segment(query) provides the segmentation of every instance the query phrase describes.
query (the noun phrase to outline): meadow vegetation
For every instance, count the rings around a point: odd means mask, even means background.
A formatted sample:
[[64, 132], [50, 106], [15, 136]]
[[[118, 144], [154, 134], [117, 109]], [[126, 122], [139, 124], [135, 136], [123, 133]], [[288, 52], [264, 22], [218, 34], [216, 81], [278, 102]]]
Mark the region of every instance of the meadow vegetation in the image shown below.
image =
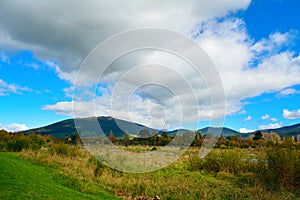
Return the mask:
[[[252, 139], [242, 140], [235, 138], [220, 138], [215, 148], [204, 158], [198, 157], [199, 147], [191, 147], [178, 160], [168, 167], [149, 173], [134, 174], [122, 172], [109, 168], [91, 155], [78, 141], [77, 137], [60, 140], [32, 134], [27, 136], [9, 136], [20, 139], [24, 137], [36, 138], [21, 148], [20, 158], [46, 167], [60, 184], [75, 190], [89, 194], [96, 195], [102, 190], [112, 193], [121, 198], [128, 199], [143, 197], [147, 199], [152, 199], [157, 196], [163, 199], [300, 199], [300, 145], [290, 138], [283, 141], [275, 140]], [[153, 151], [159, 150], [161, 146], [153, 146], [131, 145], [129, 141], [122, 145], [123, 149], [136, 152], [148, 150]], [[8, 149], [7, 136], [1, 138], [2, 150], [20, 150], [20, 149]], [[2, 139], [6, 138], [6, 142]]]
[[[14, 199], [12, 200], [37, 199], [45, 200], [43, 199], [55, 200], [59, 199], [64, 200], [72, 199], [76, 200], [87, 199], [101, 199], [105, 200], [110, 199], [117, 199], [113, 195], [106, 192], [100, 187], [98, 189], [98, 193], [94, 194], [90, 194], [82, 192], [67, 186], [66, 184], [62, 184], [60, 183], [62, 179], [54, 173], [49, 173], [49, 167], [47, 166], [36, 165], [26, 160], [19, 158], [20, 154], [15, 152], [0, 152], [0, 199], [5, 200]], [[63, 180], [64, 183], [68, 180]]]

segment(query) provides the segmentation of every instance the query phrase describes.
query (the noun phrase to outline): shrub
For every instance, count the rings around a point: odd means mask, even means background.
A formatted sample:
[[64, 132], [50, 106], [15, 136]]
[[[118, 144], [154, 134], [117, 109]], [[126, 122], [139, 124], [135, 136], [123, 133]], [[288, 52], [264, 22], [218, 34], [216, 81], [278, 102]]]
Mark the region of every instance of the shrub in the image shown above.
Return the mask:
[[242, 174], [242, 173], [247, 171], [246, 166], [247, 168], [247, 162], [243, 160], [242, 161], [242, 156], [240, 152], [227, 150], [223, 150], [219, 152], [216, 152], [212, 151], [205, 159], [204, 169], [209, 172], [216, 172], [214, 173], [221, 172], [226, 172], [234, 174]]
[[78, 155], [79, 153], [78, 148], [75, 146], [71, 146], [67, 144], [63, 143], [60, 143], [56, 144], [52, 144], [50, 147], [50, 152], [52, 155], [55, 154], [59, 155], [70, 156], [74, 157]]
[[55, 153], [59, 155], [63, 155], [67, 156], [71, 153], [69, 153], [69, 148], [66, 144], [60, 143], [62, 144], [55, 145], [54, 149]]
[[204, 170], [208, 172], [213, 173], [224, 172], [234, 174], [241, 174], [245, 172], [249, 171], [248, 164], [249, 164], [247, 161], [243, 160], [243, 158], [240, 152], [232, 150], [223, 150], [219, 151], [213, 151], [208, 154], [204, 159], [202, 159], [197, 156], [195, 156], [191, 157], [188, 163], [188, 169], [191, 170]]
[[7, 147], [6, 143], [2, 142], [0, 142], [0, 151], [6, 150]]
[[270, 189], [281, 189], [285, 188], [293, 190], [297, 188], [299, 189], [300, 181], [300, 164], [299, 166], [300, 159], [300, 155], [298, 151], [292, 146], [285, 144], [286, 148], [280, 147], [278, 144], [272, 147], [271, 147], [266, 150], [266, 156], [259, 158], [257, 166], [255, 170], [256, 176], [258, 179], [260, 181]]
[[189, 158], [187, 169], [193, 171], [201, 170], [205, 168], [204, 167], [205, 159], [201, 158], [197, 155], [192, 156], [190, 159]]
[[156, 151], [157, 149], [157, 147], [152, 147], [151, 151]]
[[10, 151], [15, 151], [15, 141], [13, 140], [9, 141], [7, 143], [7, 150]]

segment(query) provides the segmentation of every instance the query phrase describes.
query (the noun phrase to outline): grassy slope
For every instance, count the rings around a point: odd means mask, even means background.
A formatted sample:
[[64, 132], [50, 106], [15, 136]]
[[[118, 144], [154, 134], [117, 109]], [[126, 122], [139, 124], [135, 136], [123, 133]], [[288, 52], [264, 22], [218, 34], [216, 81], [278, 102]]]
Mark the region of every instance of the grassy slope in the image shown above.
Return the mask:
[[32, 164], [28, 161], [18, 159], [18, 154], [14, 153], [0, 152], [0, 199], [65, 199], [118, 199], [107, 193], [106, 192], [100, 191], [98, 195], [92, 195], [79, 192], [80, 191], [73, 190], [54, 181], [52, 175], [47, 171], [45, 167]]

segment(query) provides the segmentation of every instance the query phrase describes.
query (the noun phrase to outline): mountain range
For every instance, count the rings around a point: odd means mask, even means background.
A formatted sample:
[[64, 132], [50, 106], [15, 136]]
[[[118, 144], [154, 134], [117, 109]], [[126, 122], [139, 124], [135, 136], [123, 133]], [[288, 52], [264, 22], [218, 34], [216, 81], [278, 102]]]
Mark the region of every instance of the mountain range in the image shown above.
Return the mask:
[[[119, 138], [124, 136], [126, 132], [132, 135], [137, 135], [140, 131], [145, 129], [152, 133], [156, 133], [160, 134], [162, 131], [145, 126], [140, 124], [127, 121], [110, 117], [101, 116], [101, 117], [84, 118], [76, 119], [76, 125], [75, 124], [74, 119], [69, 119], [54, 123], [43, 127], [31, 129], [22, 132], [25, 134], [32, 132], [43, 135], [50, 135], [56, 138], [60, 138], [67, 137], [73, 134], [76, 134], [77, 132], [76, 126], [80, 129], [80, 126], [83, 125], [89, 127], [89, 133], [95, 133], [99, 132], [99, 125], [96, 126], [91, 123], [97, 120], [106, 136], [110, 136], [109, 135], [111, 131], [115, 137]], [[198, 130], [203, 134], [210, 132], [212, 134], [222, 132], [223, 137], [231, 136], [234, 135], [238, 136], [242, 135], [245, 139], [255, 132], [244, 134], [242, 134], [237, 131], [224, 127], [206, 127]], [[278, 134], [282, 137], [288, 137], [293, 136], [296, 138], [297, 134], [300, 134], [300, 124], [296, 124], [291, 126], [287, 126], [276, 129], [260, 130], [263, 132], [274, 132]], [[184, 129], [179, 129], [170, 131], [164, 130], [168, 135], [181, 134], [192, 130]]]

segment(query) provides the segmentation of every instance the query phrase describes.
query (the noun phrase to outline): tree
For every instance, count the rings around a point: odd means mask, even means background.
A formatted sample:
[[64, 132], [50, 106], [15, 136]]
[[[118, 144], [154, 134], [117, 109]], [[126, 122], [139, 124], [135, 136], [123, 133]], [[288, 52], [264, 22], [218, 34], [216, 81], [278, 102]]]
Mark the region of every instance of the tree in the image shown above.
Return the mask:
[[129, 140], [129, 135], [126, 131], [125, 133], [124, 138], [124, 145], [127, 146], [128, 146], [129, 142], [130, 138]]
[[276, 133], [274, 132], [266, 133], [268, 132], [263, 132], [262, 134], [265, 141], [270, 142], [268, 141], [273, 142], [280, 142], [281, 140], [280, 136]]
[[198, 141], [202, 139], [203, 139], [202, 135], [200, 131], [197, 131], [196, 134], [196, 138]]
[[195, 133], [190, 131], [188, 131], [184, 133], [183, 133], [181, 142], [182, 140], [182, 143], [180, 144], [184, 145], [188, 145], [192, 143], [195, 137]]
[[112, 130], [110, 130], [109, 140], [112, 142], [114, 142], [116, 139], [114, 135], [113, 134]]
[[229, 136], [225, 139], [236, 141], [240, 141], [241, 140], [237, 137], [239, 136], [233, 135]]
[[164, 138], [168, 138], [168, 135], [166, 131], [163, 131], [161, 134], [162, 137]]
[[262, 132], [260, 131], [256, 131], [254, 134], [253, 140], [257, 141], [258, 140], [262, 139]]
[[76, 133], [71, 135], [68, 139], [68, 142], [72, 144], [77, 144], [78, 145], [82, 144], [82, 142], [80, 138], [80, 133], [76, 132]]
[[139, 132], [138, 136], [141, 138], [148, 138], [152, 135], [150, 135], [150, 131], [147, 129], [143, 129]]
[[200, 131], [197, 131], [193, 142], [192, 145], [192, 146], [196, 146], [199, 145], [199, 141], [203, 138]]

